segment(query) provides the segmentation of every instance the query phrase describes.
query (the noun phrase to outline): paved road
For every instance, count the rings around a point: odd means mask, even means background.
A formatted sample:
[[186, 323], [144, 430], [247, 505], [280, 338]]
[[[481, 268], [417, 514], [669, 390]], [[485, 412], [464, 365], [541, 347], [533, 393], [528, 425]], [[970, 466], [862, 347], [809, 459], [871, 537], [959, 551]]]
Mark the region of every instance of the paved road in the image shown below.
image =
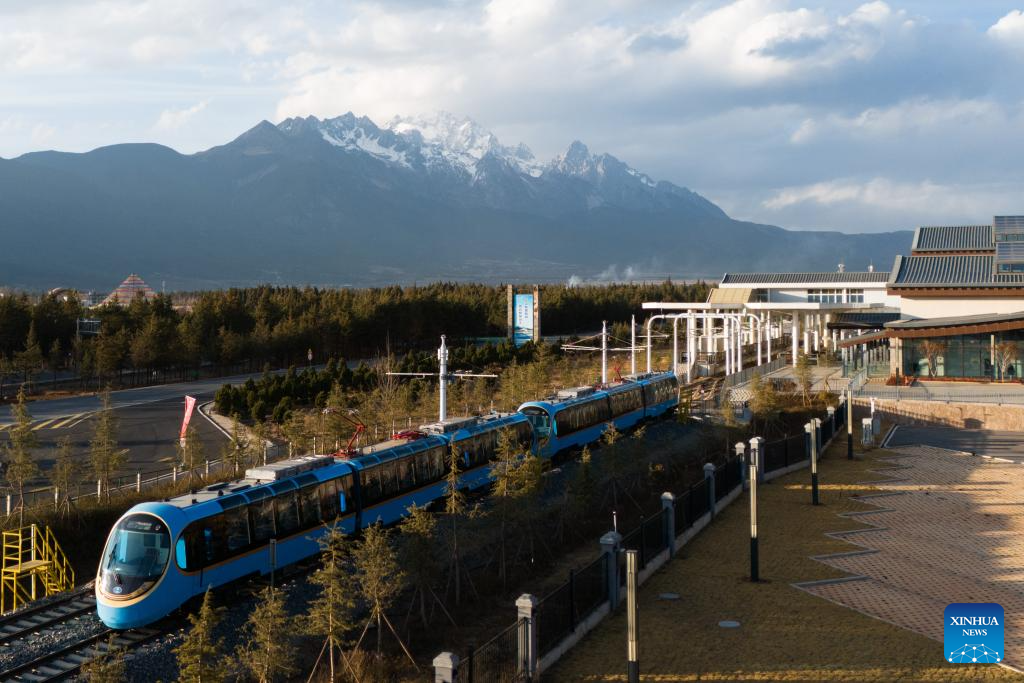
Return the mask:
[[977, 430], [958, 429], [945, 427], [921, 427], [899, 426], [893, 434], [887, 445], [893, 447], [913, 445], [926, 445], [942, 448], [1013, 460], [1024, 464], [1024, 432]]

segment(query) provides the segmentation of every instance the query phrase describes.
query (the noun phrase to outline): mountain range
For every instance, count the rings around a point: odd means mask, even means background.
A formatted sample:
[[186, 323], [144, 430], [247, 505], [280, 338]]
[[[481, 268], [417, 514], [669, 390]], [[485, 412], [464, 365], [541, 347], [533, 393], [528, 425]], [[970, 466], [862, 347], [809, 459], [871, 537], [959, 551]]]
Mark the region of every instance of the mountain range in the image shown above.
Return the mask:
[[578, 140], [549, 162], [538, 161], [525, 145], [507, 146], [473, 120], [442, 112], [428, 117], [398, 117], [381, 126], [351, 113], [331, 119], [289, 118], [276, 125], [263, 121], [227, 144], [187, 156], [157, 144], [119, 144], [84, 153], [38, 152], [0, 161], [0, 285], [31, 288], [53, 287], [110, 288], [130, 271], [174, 289], [214, 288], [265, 283], [357, 286], [432, 280], [527, 282], [609, 278], [717, 278], [727, 270], [833, 270], [840, 261], [857, 270], [872, 263], [884, 269], [909, 246], [911, 232], [848, 234], [826, 231], [795, 231], [732, 219], [715, 204], [691, 190], [652, 178], [608, 154], [594, 154]]

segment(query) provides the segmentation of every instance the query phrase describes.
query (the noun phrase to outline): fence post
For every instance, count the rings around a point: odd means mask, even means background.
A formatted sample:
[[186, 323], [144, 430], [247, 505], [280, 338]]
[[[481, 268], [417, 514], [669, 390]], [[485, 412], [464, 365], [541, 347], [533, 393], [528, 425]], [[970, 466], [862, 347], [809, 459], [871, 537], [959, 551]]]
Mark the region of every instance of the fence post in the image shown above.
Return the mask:
[[97, 482], [97, 499], [100, 499], [102, 496], [102, 479], [98, 479]]
[[172, 469], [172, 482], [175, 483], [177, 482], [177, 477], [178, 469], [177, 465], [174, 465]]
[[433, 661], [434, 673], [434, 683], [456, 683], [458, 674], [459, 657], [455, 654], [450, 652], [442, 652], [435, 657]]
[[821, 429], [822, 420], [819, 418], [811, 418], [814, 426], [816, 449], [817, 454], [820, 456], [823, 448]]
[[537, 665], [538, 637], [535, 615], [538, 602], [536, 598], [528, 593], [524, 593], [515, 602], [518, 612], [518, 620], [521, 626], [525, 623], [526, 634], [520, 633], [519, 646], [519, 660], [524, 668], [523, 674], [527, 680], [533, 680], [537, 674]]
[[[848, 389], [846, 395], [847, 451], [847, 458], [852, 461], [853, 457], [853, 391], [852, 386]], [[898, 398], [898, 386], [897, 388], [897, 400]]]
[[54, 489], [54, 503], [55, 511], [59, 509], [59, 488], [55, 486]]
[[[746, 464], [748, 465], [748, 472], [746, 476], [749, 490], [750, 483], [749, 478], [751, 473], [755, 472], [758, 479], [758, 483], [763, 483], [764, 477], [765, 439], [762, 437], [754, 437], [749, 440], [750, 450], [749, 457]], [[751, 464], [756, 465], [756, 469], [751, 471], [749, 467]]]
[[742, 486], [742, 490], [747, 490], [749, 485], [748, 481], [746, 479], [746, 465], [748, 461], [746, 457], [746, 444], [741, 441], [735, 444], [735, 454], [739, 460], [740, 472], [740, 478]]
[[715, 503], [715, 480], [714, 476], [715, 468], [712, 463], [705, 463], [703, 469], [708, 495], [708, 499], [709, 511], [712, 518], [716, 515]]
[[832, 406], [828, 406], [826, 409], [829, 422], [831, 426], [831, 433], [833, 438], [835, 435], [835, 429], [836, 425], [835, 420], [835, 416], [836, 408]]
[[141, 471], [137, 471], [136, 478], [136, 493], [141, 492]]
[[210, 462], [207, 458], [205, 461], [205, 474], [204, 476], [208, 478], [210, 474]]
[[809, 436], [810, 447], [811, 473], [811, 493], [812, 505], [819, 505], [817, 461], [818, 457], [816, 426], [815, 422], [813, 419], [805, 425], [805, 429]]
[[675, 496], [670, 492], [664, 492], [661, 496], [663, 515], [665, 522], [663, 528], [666, 535], [666, 547], [668, 548], [669, 558], [674, 557], [676, 550], [676, 541], [675, 518]]
[[603, 535], [600, 540], [602, 551], [607, 556], [607, 571], [608, 595], [610, 611], [614, 611], [618, 605], [619, 599], [618, 560], [618, 552], [621, 545], [622, 535], [615, 531], [610, 531]]
[[6, 497], [6, 515], [9, 517], [11, 514], [12, 497], [10, 493]]

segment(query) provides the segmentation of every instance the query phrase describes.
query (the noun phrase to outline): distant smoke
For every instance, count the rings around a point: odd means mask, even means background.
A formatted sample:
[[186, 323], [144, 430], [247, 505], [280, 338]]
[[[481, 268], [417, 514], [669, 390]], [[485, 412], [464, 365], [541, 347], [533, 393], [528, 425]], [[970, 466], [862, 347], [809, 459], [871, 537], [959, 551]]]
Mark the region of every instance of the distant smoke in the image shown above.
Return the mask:
[[587, 284], [605, 284], [635, 281], [642, 278], [637, 269], [633, 266], [626, 266], [621, 272], [616, 264], [611, 264], [597, 275], [588, 277], [581, 277], [575, 274], [570, 277], [567, 282], [567, 287], [574, 287]]

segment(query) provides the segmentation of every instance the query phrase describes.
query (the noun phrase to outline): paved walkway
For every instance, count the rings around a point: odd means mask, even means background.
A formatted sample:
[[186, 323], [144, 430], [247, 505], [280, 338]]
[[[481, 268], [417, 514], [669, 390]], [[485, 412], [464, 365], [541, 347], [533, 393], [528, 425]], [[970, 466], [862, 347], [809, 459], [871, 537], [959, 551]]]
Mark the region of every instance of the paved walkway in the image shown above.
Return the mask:
[[886, 445], [893, 448], [902, 446], [927, 445], [957, 451], [967, 452], [990, 457], [1009, 459], [1024, 463], [1024, 431], [1002, 431], [971, 429], [960, 429], [933, 426], [923, 427], [901, 425], [896, 428]]
[[821, 561], [839, 570], [864, 577], [860, 580], [804, 587], [808, 592], [941, 641], [943, 637], [943, 610], [949, 602], [997, 602], [1005, 608], [1006, 663], [1019, 668], [1024, 667], [1024, 469], [1018, 464], [995, 461], [928, 446], [909, 446], [893, 450], [890, 467], [873, 470], [892, 479], [875, 485], [883, 494], [866, 500], [865, 513], [844, 514], [878, 528], [870, 531], [838, 531], [831, 536], [863, 546], [868, 552], [817, 557]]

